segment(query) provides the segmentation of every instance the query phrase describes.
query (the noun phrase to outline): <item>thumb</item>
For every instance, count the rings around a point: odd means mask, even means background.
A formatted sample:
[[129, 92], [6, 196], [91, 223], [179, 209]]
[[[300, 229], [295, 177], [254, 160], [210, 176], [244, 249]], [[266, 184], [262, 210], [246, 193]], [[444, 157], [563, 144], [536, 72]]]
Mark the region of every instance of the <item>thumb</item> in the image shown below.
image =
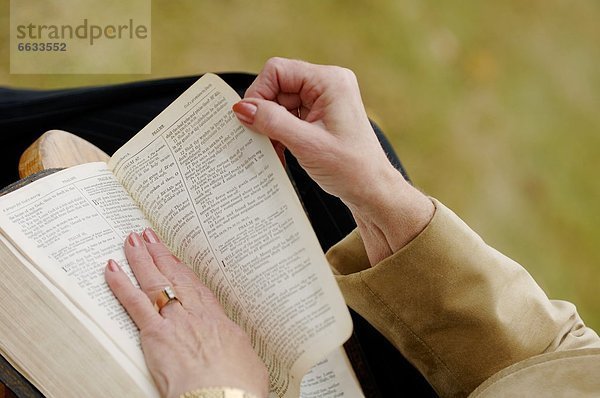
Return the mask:
[[300, 119], [292, 114], [284, 107], [272, 101], [252, 98], [253, 99], [244, 99], [233, 105], [233, 111], [242, 123], [257, 133], [265, 135], [272, 139], [280, 142], [293, 152], [296, 147], [303, 141], [309, 140], [311, 135], [314, 134], [314, 126]]

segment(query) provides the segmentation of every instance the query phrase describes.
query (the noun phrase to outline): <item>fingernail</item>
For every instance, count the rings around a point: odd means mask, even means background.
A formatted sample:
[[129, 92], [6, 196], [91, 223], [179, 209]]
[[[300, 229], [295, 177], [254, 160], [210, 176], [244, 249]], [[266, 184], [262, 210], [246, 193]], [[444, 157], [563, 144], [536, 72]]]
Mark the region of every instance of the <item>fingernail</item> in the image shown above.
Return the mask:
[[150, 228], [147, 228], [143, 231], [142, 236], [146, 242], [153, 244], [161, 242], [160, 241], [160, 240], [154, 231]]
[[128, 239], [129, 244], [134, 247], [141, 247], [143, 243], [141, 240], [140, 236], [137, 233], [133, 232], [129, 234]]
[[240, 101], [234, 104], [232, 108], [237, 117], [242, 121], [248, 124], [253, 124], [257, 110], [257, 106], [252, 103], [244, 101]]
[[111, 260], [108, 260], [107, 266], [109, 270], [109, 271], [113, 272], [117, 272], [120, 270], [118, 265], [114, 260], [110, 259]]

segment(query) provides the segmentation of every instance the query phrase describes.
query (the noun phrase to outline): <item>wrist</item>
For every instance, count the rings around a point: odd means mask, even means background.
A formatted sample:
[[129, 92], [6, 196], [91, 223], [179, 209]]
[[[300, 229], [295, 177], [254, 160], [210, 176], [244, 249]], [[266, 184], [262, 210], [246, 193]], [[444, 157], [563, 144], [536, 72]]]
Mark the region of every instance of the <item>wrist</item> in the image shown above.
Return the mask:
[[377, 185], [369, 186], [361, 199], [352, 203], [347, 203], [356, 221], [372, 266], [376, 264], [385, 258], [401, 249], [419, 234], [428, 224], [433, 216], [435, 209], [433, 203], [428, 197], [408, 183], [397, 170], [392, 168], [381, 175], [377, 180]]

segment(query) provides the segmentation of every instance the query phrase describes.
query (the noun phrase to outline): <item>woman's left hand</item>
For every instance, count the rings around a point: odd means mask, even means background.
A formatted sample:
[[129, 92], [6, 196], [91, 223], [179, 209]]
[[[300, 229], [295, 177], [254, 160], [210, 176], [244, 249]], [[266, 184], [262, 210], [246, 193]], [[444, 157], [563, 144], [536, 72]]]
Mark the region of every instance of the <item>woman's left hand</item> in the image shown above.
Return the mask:
[[[133, 233], [127, 238], [124, 247], [127, 259], [142, 289], [135, 288], [127, 275], [114, 261], [110, 260], [105, 271], [107, 283], [140, 330], [142, 347], [148, 367], [162, 396], [167, 397], [177, 397], [186, 392], [201, 388], [214, 387], [229, 387], [241, 389], [258, 397], [266, 397], [268, 393], [268, 376], [266, 368], [251, 346], [249, 338], [242, 329], [228, 318], [212, 292], [204, 285], [191, 270], [170, 253], [151, 229], [147, 229], [140, 235]], [[165, 286], [171, 286], [178, 299], [168, 303], [159, 312], [153, 304]]]

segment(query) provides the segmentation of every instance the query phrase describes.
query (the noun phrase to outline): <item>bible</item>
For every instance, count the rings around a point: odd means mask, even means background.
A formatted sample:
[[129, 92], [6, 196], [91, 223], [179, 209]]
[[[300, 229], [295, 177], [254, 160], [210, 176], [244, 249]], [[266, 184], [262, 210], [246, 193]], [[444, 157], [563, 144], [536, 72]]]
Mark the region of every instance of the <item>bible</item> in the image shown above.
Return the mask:
[[254, 348], [269, 368], [271, 397], [359, 397], [363, 394], [341, 345], [353, 332], [349, 313], [309, 222], [269, 139], [241, 126], [230, 108], [240, 97], [216, 75], [205, 74], [107, 161], [83, 164], [47, 176], [0, 198], [0, 350], [3, 356], [46, 396], [158, 396], [156, 389], [146, 366], [140, 346], [138, 330], [106, 285], [103, 274], [107, 259], [113, 258], [131, 275], [122, 248], [127, 233], [152, 227], [175, 255], [188, 265], [215, 294], [230, 317], [250, 335]]

